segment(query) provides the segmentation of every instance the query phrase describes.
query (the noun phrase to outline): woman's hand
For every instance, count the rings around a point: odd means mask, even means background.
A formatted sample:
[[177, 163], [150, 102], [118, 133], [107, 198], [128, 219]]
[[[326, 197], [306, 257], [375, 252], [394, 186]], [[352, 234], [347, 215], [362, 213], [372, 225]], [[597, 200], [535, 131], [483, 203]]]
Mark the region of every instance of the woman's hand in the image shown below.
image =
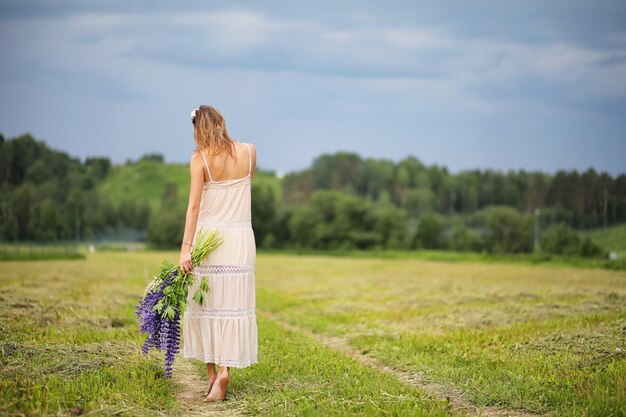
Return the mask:
[[187, 245], [183, 245], [180, 256], [179, 263], [179, 267], [182, 274], [185, 274], [191, 272], [193, 268], [191, 257], [191, 247]]

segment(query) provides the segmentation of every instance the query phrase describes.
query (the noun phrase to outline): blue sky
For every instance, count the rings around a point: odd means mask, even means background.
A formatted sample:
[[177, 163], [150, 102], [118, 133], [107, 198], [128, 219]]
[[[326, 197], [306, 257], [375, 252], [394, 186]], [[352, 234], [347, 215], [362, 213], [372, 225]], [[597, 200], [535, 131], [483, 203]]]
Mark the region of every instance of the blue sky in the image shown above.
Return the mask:
[[240, 141], [256, 143], [260, 168], [288, 171], [306, 168], [317, 155], [340, 150], [353, 151], [363, 156], [398, 160], [410, 154], [427, 164], [446, 165], [452, 172], [477, 168], [541, 170], [549, 171], [593, 168], [615, 174], [626, 172], [626, 1], [497, 0], [467, 1], [328, 1], [306, 2], [278, 1], [60, 1], [0, 0], [0, 130], [7, 138], [26, 132], [76, 156], [105, 155], [120, 163], [148, 152], [162, 152], [168, 161], [187, 162], [194, 148], [189, 112], [199, 104], [211, 104], [223, 111], [231, 134]]

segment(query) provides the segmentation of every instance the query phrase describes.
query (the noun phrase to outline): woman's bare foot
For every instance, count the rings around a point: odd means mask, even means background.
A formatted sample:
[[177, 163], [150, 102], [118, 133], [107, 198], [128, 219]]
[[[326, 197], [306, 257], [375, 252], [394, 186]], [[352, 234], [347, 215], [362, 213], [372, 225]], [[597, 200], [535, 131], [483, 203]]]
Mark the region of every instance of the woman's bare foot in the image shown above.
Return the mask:
[[217, 378], [217, 373], [214, 374], [208, 378], [208, 388], [205, 394], [204, 395], [205, 397], [208, 396], [211, 390], [213, 385]]
[[215, 364], [211, 362], [207, 362], [206, 365], [207, 376], [208, 386], [207, 390], [203, 397], [205, 397], [209, 394], [212, 388], [212, 386], [215, 381], [217, 377], [217, 371], [215, 367]]
[[221, 373], [217, 378], [214, 383], [210, 392], [203, 401], [206, 402], [211, 402], [220, 401], [224, 399], [226, 394], [229, 381], [229, 375], [226, 373]]

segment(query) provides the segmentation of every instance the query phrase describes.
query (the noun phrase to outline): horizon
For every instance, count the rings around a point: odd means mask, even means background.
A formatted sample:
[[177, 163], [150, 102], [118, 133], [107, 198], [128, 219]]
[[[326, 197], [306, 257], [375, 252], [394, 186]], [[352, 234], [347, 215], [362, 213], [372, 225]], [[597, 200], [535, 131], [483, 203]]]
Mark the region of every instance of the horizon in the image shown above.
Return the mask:
[[[280, 178], [292, 173], [296, 173], [311, 168], [315, 159], [324, 155], [333, 155], [339, 153], [349, 153], [358, 155], [362, 160], [373, 159], [383, 161], [389, 161], [396, 164], [405, 159], [410, 158], [414, 158], [427, 167], [438, 167], [445, 170], [452, 175], [457, 175], [464, 172], [474, 171], [487, 172], [485, 171], [498, 172], [504, 174], [511, 172], [522, 172], [531, 173], [538, 172], [554, 176], [557, 172], [561, 171], [566, 173], [576, 171], [582, 174], [592, 168], [599, 175], [606, 173], [613, 178], [626, 175], [626, 170], [617, 173], [613, 173], [590, 166], [585, 169], [558, 169], [552, 172], [538, 169], [514, 168], [502, 169], [487, 167], [466, 168], [458, 171], [454, 171], [444, 164], [438, 163], [428, 163], [424, 161], [417, 156], [412, 154], [408, 154], [399, 159], [383, 158], [372, 157], [363, 155], [355, 151], [339, 149], [333, 152], [320, 153], [312, 158], [307, 166], [297, 169], [289, 171], [284, 171], [265, 167], [257, 162], [257, 170], [267, 172], [272, 172]], [[12, 137], [8, 137], [1, 132], [0, 133], [7, 140], [12, 140], [22, 135], [31, 135], [34, 139], [45, 143], [50, 149], [68, 154], [72, 158], [78, 158], [82, 164], [89, 158], [107, 157], [111, 162], [112, 166], [123, 166], [129, 163], [137, 163], [142, 157], [153, 154], [157, 154], [163, 156], [164, 164], [171, 164], [188, 165], [187, 161], [180, 161], [168, 160], [166, 156], [160, 152], [154, 151], [147, 151], [135, 158], [128, 158], [122, 161], [112, 159], [110, 156], [104, 155], [91, 154], [83, 156], [76, 155], [67, 150], [55, 147], [43, 139], [35, 137], [32, 133], [28, 132]]]

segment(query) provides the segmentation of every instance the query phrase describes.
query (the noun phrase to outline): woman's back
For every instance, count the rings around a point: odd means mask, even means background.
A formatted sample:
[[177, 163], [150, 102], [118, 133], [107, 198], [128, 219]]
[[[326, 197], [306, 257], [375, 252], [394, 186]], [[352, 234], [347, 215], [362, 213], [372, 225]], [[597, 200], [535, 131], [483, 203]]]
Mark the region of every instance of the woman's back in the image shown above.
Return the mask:
[[[252, 147], [247, 143], [240, 143], [234, 142], [233, 157], [225, 151], [219, 154], [213, 155], [205, 151], [200, 152], [207, 166], [207, 172], [205, 172], [205, 182], [213, 181], [218, 182], [239, 179], [251, 174], [252, 162]], [[210, 171], [208, 168], [210, 165]]]
[[251, 189], [252, 167], [252, 150], [250, 144], [241, 144], [235, 147], [236, 159], [226, 154], [208, 157], [201, 153], [206, 169], [198, 220], [198, 226], [221, 226], [221, 228], [243, 227], [247, 228], [251, 221]]

